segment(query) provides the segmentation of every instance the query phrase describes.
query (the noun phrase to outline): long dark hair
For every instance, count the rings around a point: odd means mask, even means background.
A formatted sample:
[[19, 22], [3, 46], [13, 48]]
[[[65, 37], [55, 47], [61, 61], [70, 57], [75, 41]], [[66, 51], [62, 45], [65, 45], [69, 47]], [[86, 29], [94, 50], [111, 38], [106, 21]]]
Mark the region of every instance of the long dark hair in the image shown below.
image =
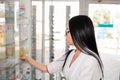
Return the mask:
[[[101, 60], [99, 54], [96, 43], [94, 28], [93, 24], [91, 20], [88, 16], [84, 15], [77, 15], [79, 16], [72, 17], [69, 21], [69, 28], [71, 35], [71, 36], [73, 40], [74, 44], [76, 47], [78, 49], [84, 53], [92, 56], [96, 58], [101, 68], [102, 74], [103, 72], [103, 65]], [[67, 58], [69, 54], [67, 54], [66, 61], [67, 59]], [[64, 64], [65, 66], [65, 63]]]

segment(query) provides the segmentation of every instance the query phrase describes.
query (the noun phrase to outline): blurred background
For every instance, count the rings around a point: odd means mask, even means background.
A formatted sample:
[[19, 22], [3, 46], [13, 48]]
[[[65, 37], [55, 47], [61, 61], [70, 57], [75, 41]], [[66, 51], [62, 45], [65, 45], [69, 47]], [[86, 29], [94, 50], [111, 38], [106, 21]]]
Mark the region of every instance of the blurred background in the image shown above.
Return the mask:
[[88, 15], [92, 20], [94, 24], [97, 43], [98, 49], [102, 60], [104, 65], [105, 80], [120, 80], [120, 0], [23, 0], [0, 0], [0, 80], [65, 80], [64, 75], [61, 73], [50, 75], [47, 73], [43, 73], [33, 67], [27, 63], [19, 60], [19, 56], [24, 55], [22, 54], [27, 55], [33, 58], [37, 61], [46, 64], [57, 59], [62, 55], [70, 48], [75, 48], [73, 47], [68, 47], [65, 40], [65, 33], [66, 25], [69, 19], [74, 16], [77, 15]]

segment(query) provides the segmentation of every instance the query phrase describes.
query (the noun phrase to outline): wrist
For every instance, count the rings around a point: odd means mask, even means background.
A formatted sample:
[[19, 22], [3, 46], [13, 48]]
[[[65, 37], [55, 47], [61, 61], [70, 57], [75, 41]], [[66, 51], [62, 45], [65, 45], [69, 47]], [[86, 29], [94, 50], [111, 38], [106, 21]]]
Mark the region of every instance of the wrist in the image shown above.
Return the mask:
[[28, 56], [24, 56], [25, 60], [25, 61], [29, 61], [29, 57]]

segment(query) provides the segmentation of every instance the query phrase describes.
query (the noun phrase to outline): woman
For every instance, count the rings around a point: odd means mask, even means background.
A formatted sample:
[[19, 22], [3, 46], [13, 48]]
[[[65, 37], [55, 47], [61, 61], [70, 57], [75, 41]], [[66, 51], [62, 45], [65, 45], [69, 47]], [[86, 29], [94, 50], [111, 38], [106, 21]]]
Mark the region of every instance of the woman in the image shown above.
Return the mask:
[[79, 16], [75, 16], [70, 19], [69, 22], [68, 26], [66, 30], [66, 40], [69, 46], [70, 45], [74, 45], [76, 49], [74, 50], [69, 51], [58, 59], [58, 60], [52, 62], [47, 65], [46, 65], [39, 63], [32, 59], [26, 56], [22, 56], [21, 59], [27, 61], [36, 68], [44, 72], [47, 72], [51, 74], [54, 73], [63, 71], [64, 74], [66, 78], [66, 80], [99, 80], [103, 78], [103, 69], [102, 62], [99, 55], [96, 44], [94, 29], [94, 28], [93, 24], [91, 20], [88, 16], [84, 15], [77, 15]]

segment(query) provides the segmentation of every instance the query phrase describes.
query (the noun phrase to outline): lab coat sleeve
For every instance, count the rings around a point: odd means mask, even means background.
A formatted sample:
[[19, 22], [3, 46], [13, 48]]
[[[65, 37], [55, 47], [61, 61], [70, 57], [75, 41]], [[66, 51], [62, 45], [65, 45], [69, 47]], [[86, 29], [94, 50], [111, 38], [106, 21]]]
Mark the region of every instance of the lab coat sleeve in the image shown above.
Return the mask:
[[66, 55], [63, 55], [63, 56], [56, 60], [52, 62], [47, 65], [48, 72], [51, 74], [56, 73], [62, 71], [62, 68], [65, 58]]

